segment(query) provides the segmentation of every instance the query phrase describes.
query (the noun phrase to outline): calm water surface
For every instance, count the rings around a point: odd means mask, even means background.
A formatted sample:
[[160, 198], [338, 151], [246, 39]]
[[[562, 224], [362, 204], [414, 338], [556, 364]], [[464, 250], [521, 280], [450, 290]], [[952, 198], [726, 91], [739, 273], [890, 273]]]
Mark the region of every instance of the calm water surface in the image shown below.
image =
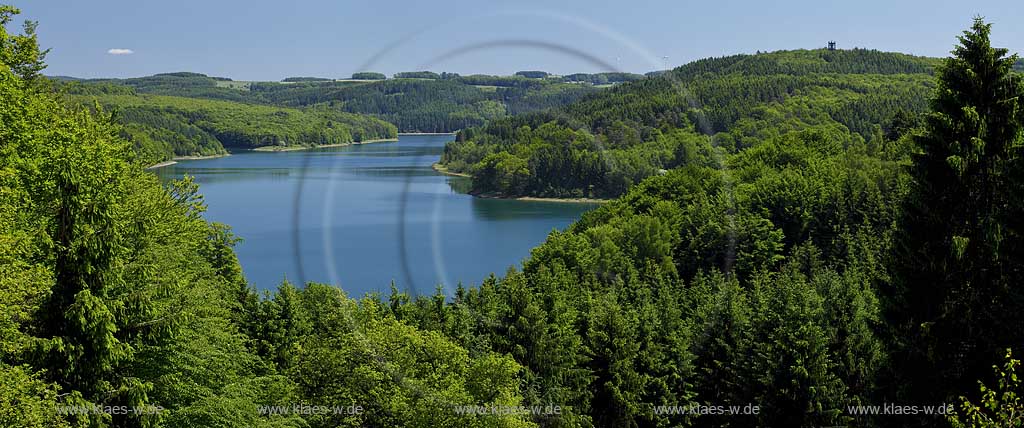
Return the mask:
[[414, 293], [430, 293], [441, 283], [450, 293], [458, 282], [477, 285], [492, 272], [502, 274], [510, 265], [517, 265], [554, 229], [562, 229], [595, 205], [474, 198], [462, 192], [469, 184], [466, 179], [441, 175], [430, 169], [452, 136], [400, 136], [400, 141], [291, 152], [245, 152], [222, 158], [186, 161], [156, 170], [164, 179], [179, 178], [185, 174], [195, 176], [208, 205], [206, 219], [231, 225], [234, 233], [244, 240], [235, 248], [248, 281], [260, 289], [273, 289], [285, 278], [295, 283], [314, 281], [339, 285], [354, 297], [373, 291], [387, 292], [391, 281]]

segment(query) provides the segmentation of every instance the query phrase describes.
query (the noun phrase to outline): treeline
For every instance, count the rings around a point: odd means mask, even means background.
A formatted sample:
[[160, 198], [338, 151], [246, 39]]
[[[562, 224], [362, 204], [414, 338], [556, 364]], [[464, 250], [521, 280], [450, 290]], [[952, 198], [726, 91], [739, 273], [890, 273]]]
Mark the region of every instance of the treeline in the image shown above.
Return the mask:
[[545, 82], [539, 79], [533, 79], [520, 76], [502, 76], [475, 74], [473, 75], [460, 76], [456, 78], [459, 82], [469, 85], [478, 86], [512, 87], [525, 88], [534, 88], [541, 87]]
[[200, 73], [182, 72], [165, 73], [139, 78], [115, 79], [92, 79], [81, 81], [83, 83], [104, 83], [128, 86], [134, 88], [137, 92], [150, 94], [198, 98], [206, 98], [242, 102], [251, 101], [245, 92], [227, 87], [218, 86], [218, 81], [229, 81], [231, 79], [211, 77]]
[[406, 78], [429, 79], [440, 79], [443, 77], [436, 73], [429, 71], [417, 71], [413, 72], [400, 72], [393, 75], [394, 78]]
[[563, 80], [567, 82], [582, 82], [599, 85], [629, 82], [640, 80], [647, 76], [631, 73], [613, 72], [591, 74], [581, 73], [570, 74], [563, 77]]
[[919, 57], [905, 54], [865, 49], [837, 50], [817, 49], [819, 50], [804, 50], [782, 51], [752, 55], [736, 55], [698, 60], [677, 68], [671, 71], [677, 79], [686, 80], [694, 78], [706, 73], [718, 74], [769, 75], [783, 74], [800, 76], [810, 74], [834, 73], [843, 74], [931, 74], [940, 62], [937, 58]]
[[533, 70], [531, 71], [519, 71], [513, 74], [519, 77], [534, 79], [540, 79], [547, 78], [550, 74], [546, 72], [542, 71], [537, 71]]
[[488, 90], [477, 87], [475, 77], [453, 77], [446, 79], [395, 79], [363, 84], [354, 84], [349, 82], [278, 84], [253, 84], [251, 89], [255, 95], [272, 104], [295, 106], [321, 105], [333, 109], [351, 113], [368, 114], [394, 124], [403, 132], [447, 132], [483, 124], [490, 120], [516, 113], [539, 110], [564, 105], [596, 90], [591, 87], [556, 83], [547, 83], [520, 78], [515, 82], [534, 82], [529, 84], [499, 87]]
[[400, 131], [443, 132], [484, 123], [484, 121], [505, 115], [505, 107], [488, 94], [473, 87], [446, 80], [388, 80], [369, 84], [351, 85], [307, 85], [300, 87], [260, 85], [252, 89], [273, 103], [287, 105], [322, 105], [328, 108], [353, 113], [369, 114], [396, 125]]
[[289, 77], [282, 80], [282, 82], [286, 82], [290, 83], [295, 82], [318, 82], [333, 81], [334, 79], [314, 77]]
[[130, 87], [137, 93], [232, 101], [253, 104], [296, 107], [325, 106], [340, 112], [371, 115], [394, 124], [403, 132], [449, 132], [482, 124], [499, 117], [563, 106], [597, 90], [591, 85], [576, 85], [564, 83], [556, 79], [533, 79], [522, 77], [473, 75], [464, 77], [453, 73], [410, 72], [397, 74], [395, 80], [378, 73], [357, 73], [356, 79], [345, 81], [301, 77], [289, 78], [284, 82], [250, 82], [245, 90], [218, 84], [218, 79], [195, 73], [170, 73], [132, 79], [102, 79], [71, 82], [61, 81], [65, 86], [84, 85], [74, 87], [75, 92], [89, 91], [114, 94], [114, 89], [97, 89], [96, 85], [118, 85]]
[[310, 146], [356, 142], [374, 139], [396, 138], [397, 130], [394, 126], [377, 119], [324, 108], [293, 109], [215, 100], [139, 94], [135, 94], [133, 88], [107, 83], [85, 83], [74, 82], [59, 85], [58, 90], [70, 96], [72, 102], [88, 105], [95, 101], [114, 113], [114, 117], [123, 125], [122, 136], [133, 144], [140, 157], [148, 162], [153, 163], [179, 156], [205, 156], [222, 154], [230, 150], [274, 146]]
[[496, 95], [504, 102], [510, 115], [516, 115], [556, 108], [567, 105], [582, 99], [589, 95], [600, 91], [591, 85], [579, 85], [564, 83], [551, 83], [535, 87], [531, 86], [498, 87], [494, 90]]
[[[522, 80], [530, 80], [547, 79], [565, 82], [582, 83], [587, 83], [595, 85], [602, 85], [635, 81], [646, 77], [643, 75], [623, 72], [583, 73], [575, 73], [563, 76], [555, 76], [543, 71], [523, 71], [517, 72], [512, 76], [472, 75], [463, 77], [456, 73], [424, 71], [411, 71], [407, 72], [396, 72], [391, 77], [395, 79], [406, 79], [459, 80], [467, 84], [494, 86], [506, 86], [529, 85]], [[281, 81], [286, 83], [303, 82], [330, 82], [336, 79], [312, 77], [288, 77]], [[383, 80], [387, 78], [385, 74], [373, 72], [355, 73], [351, 79], [362, 80]], [[168, 73], [154, 76], [169, 76], [203, 78], [208, 76], [196, 73]], [[221, 79], [215, 77], [211, 79]]]
[[351, 79], [356, 80], [383, 80], [387, 78], [383, 73], [373, 72], [358, 72], [351, 75]]
[[[680, 157], [665, 155], [681, 149], [680, 144], [701, 135], [710, 136], [712, 145], [729, 153], [747, 148], [766, 138], [806, 126], [825, 125], [845, 129], [867, 141], [893, 127], [897, 116], [911, 117], [926, 110], [926, 99], [933, 86], [934, 60], [864, 50], [860, 51], [797, 51], [703, 60], [677, 68], [669, 73], [617, 86], [558, 109], [495, 120], [486, 125], [461, 131], [456, 142], [447, 146], [442, 162], [452, 171], [474, 174], [474, 192], [555, 197], [614, 197], [622, 194], [630, 186], [658, 171], [681, 166]], [[574, 171], [572, 177], [559, 171]]]

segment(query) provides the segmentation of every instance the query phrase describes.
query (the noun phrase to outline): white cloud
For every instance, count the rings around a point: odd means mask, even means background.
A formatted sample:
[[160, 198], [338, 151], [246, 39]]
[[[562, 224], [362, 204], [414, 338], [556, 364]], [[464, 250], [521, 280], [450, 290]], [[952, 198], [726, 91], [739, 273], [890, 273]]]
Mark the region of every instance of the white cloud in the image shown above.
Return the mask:
[[130, 55], [134, 53], [134, 51], [130, 49], [114, 48], [115, 49], [110, 49], [106, 52], [111, 55]]

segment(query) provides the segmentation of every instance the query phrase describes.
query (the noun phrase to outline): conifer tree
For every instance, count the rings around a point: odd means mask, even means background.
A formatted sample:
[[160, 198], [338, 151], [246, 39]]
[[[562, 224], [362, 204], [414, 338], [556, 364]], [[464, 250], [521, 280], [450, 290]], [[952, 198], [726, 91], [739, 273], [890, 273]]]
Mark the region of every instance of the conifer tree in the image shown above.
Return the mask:
[[974, 25], [959, 38], [960, 43], [938, 72], [938, 85], [922, 135], [915, 137], [917, 147], [911, 172], [914, 182], [905, 208], [895, 268], [899, 280], [890, 294], [890, 315], [897, 343], [896, 371], [906, 377], [901, 384], [911, 389], [908, 398], [941, 400], [955, 391], [965, 391], [983, 376], [1007, 345], [1022, 343], [1021, 304], [1021, 229], [1013, 227], [1024, 193], [1009, 180], [1020, 163], [1021, 130], [1024, 123], [1021, 78], [1010, 72], [1017, 56], [1007, 56], [1008, 50], [990, 46], [991, 25], [976, 17]]

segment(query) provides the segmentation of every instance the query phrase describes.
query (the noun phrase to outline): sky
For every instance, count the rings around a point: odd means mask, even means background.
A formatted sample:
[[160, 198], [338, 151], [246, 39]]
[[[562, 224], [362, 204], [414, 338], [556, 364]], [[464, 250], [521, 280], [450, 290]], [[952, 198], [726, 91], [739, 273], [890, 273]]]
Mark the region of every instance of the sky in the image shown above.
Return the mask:
[[831, 39], [841, 48], [859, 47], [929, 56], [946, 56], [976, 14], [993, 23], [993, 44], [1024, 52], [1024, 7], [1019, 0], [978, 1], [920, 0], [791, 1], [683, 0], [646, 1], [562, 0], [465, 1], [419, 0], [293, 0], [289, 2], [256, 0], [131, 0], [1, 0], [19, 7], [23, 13], [15, 20], [38, 20], [40, 45], [50, 49], [46, 74], [82, 77], [131, 77], [186, 70], [241, 80], [279, 80], [289, 76], [346, 77], [357, 71], [397, 72], [423, 70], [508, 75], [521, 70], [543, 70], [557, 74], [609, 71], [645, 72], [677, 66], [699, 58], [763, 51], [822, 47]]

